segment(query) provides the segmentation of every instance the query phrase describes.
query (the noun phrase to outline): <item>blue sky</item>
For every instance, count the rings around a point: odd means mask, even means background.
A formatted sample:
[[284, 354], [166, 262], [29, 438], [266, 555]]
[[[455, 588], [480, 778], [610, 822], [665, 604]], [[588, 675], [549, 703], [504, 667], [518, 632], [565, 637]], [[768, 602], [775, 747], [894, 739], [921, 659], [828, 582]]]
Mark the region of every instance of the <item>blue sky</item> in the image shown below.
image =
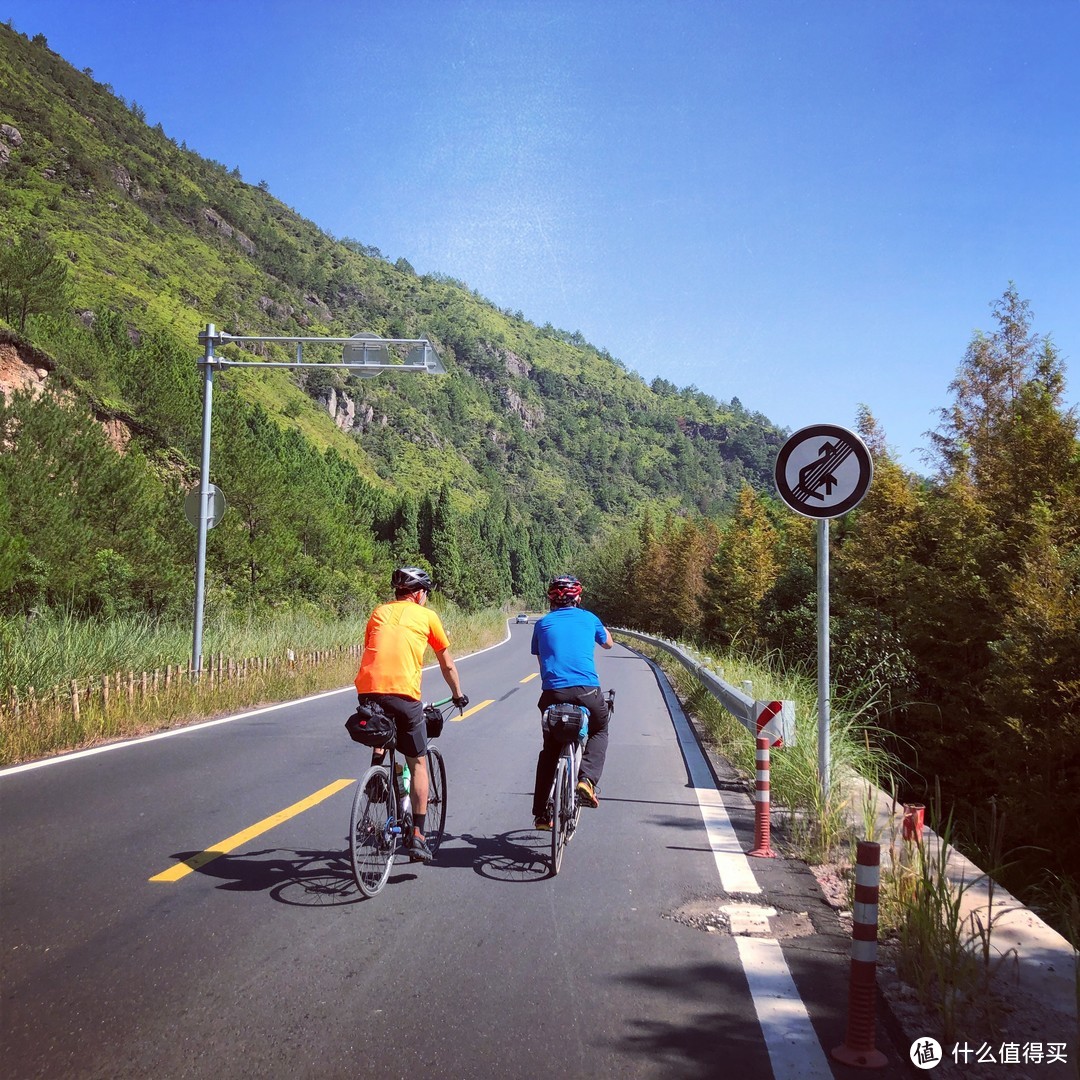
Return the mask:
[[581, 334], [648, 379], [658, 376], [745, 404], [791, 430], [817, 422], [853, 427], [860, 402], [871, 408], [903, 463], [925, 472], [921, 452], [974, 330], [992, 330], [991, 306], [1012, 280], [1031, 303], [1036, 331], [1051, 335], [1069, 369], [1068, 401], [1077, 402], [1080, 359], [1080, 0], [658, 0], [650, 3], [517, 0], [0, 0], [0, 17], [106, 83], [190, 149], [238, 170], [336, 237], [352, 237], [416, 268], [457, 277], [500, 306]]

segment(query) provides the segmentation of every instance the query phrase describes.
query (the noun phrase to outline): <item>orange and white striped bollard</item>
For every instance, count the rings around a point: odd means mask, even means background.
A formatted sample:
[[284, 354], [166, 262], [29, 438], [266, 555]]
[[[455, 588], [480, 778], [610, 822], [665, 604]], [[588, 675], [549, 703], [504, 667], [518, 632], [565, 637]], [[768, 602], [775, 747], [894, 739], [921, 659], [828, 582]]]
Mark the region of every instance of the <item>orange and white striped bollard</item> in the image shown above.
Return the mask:
[[771, 805], [770, 782], [770, 736], [759, 736], [756, 740], [755, 823], [755, 833], [754, 848], [748, 855], [759, 857], [776, 858], [770, 847], [770, 819]]
[[876, 978], [878, 911], [880, 872], [880, 844], [859, 840], [857, 850], [848, 1018], [844, 1043], [832, 1050], [832, 1057], [846, 1065], [870, 1068], [884, 1067], [888, 1059], [875, 1047], [877, 983]]

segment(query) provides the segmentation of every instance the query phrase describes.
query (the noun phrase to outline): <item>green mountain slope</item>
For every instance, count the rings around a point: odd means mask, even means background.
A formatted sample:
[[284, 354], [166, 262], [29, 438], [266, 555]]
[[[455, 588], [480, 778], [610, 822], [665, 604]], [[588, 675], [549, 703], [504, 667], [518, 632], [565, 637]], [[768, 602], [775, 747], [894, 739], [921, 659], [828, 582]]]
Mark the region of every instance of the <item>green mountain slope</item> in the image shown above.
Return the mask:
[[[440, 527], [468, 540], [460, 574], [484, 577], [493, 584], [470, 586], [475, 602], [522, 591], [524, 574], [545, 574], [603, 529], [653, 503], [716, 514], [730, 504], [744, 479], [764, 489], [782, 433], [763, 416], [657, 379], [651, 385], [582, 338], [498, 309], [463, 284], [438, 275], [417, 276], [403, 259], [394, 265], [354, 240], [337, 240], [225, 166], [200, 157], [145, 123], [141, 112], [48, 49], [0, 25], [0, 239], [9, 244], [33, 234], [50, 243], [69, 272], [72, 317], [31, 318], [13, 342], [36, 346], [55, 361], [54, 384], [69, 386], [97, 415], [127, 421], [133, 444], [164, 487], [190, 484], [199, 453], [198, 331], [208, 323], [236, 335], [350, 335], [357, 332], [433, 340], [450, 373], [448, 377], [358, 380], [339, 370], [229, 372], [219, 378], [223, 415], [282, 471], [288, 461], [306, 460], [292, 478], [332, 518], [336, 485], [349, 475], [357, 482], [352, 523], [369, 530], [376, 545], [361, 558], [321, 551], [312, 556], [322, 568], [334, 558], [365, 574], [417, 544], [420, 555], [435, 561]], [[254, 532], [260, 494], [229, 491], [230, 469], [225, 442], [214, 446], [213, 477]], [[264, 598], [265, 574], [251, 566], [245, 598]], [[240, 572], [219, 549], [215, 571], [224, 582]], [[299, 522], [277, 523], [295, 542]], [[287, 359], [269, 346], [262, 355]]]

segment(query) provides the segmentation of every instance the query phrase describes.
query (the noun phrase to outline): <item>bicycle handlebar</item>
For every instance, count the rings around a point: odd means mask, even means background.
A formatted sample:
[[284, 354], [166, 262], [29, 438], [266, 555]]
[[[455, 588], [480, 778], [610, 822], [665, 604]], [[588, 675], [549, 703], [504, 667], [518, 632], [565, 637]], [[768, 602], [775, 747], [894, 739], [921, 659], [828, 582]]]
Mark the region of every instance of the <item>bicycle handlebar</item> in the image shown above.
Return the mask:
[[[431, 707], [440, 708], [445, 705], [453, 703], [454, 699], [452, 695], [439, 701], [428, 703], [426, 707]], [[464, 709], [459, 707], [459, 713], [463, 713]]]

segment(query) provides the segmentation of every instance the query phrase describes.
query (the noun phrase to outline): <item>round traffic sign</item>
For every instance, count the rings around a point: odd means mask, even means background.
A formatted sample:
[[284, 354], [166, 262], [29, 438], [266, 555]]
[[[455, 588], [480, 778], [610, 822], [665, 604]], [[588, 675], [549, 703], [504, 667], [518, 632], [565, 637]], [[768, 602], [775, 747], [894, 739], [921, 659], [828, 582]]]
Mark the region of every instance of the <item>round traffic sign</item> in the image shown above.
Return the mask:
[[[221, 520], [226, 508], [226, 502], [223, 492], [216, 485], [210, 484], [207, 491], [207, 529], [212, 528]], [[201, 495], [199, 488], [195, 488], [187, 493], [184, 502], [185, 517], [194, 527], [199, 528]]]
[[774, 477], [778, 493], [786, 505], [798, 513], [811, 518], [831, 518], [841, 516], [855, 507], [865, 496], [872, 478], [873, 466], [869, 451], [858, 435], [842, 427], [822, 424], [806, 427], [794, 433], [781, 448], [776, 461]]
[[[382, 339], [372, 333], [360, 333], [352, 335], [352, 340], [343, 346], [342, 362], [355, 365], [349, 369], [352, 374], [360, 378], [373, 378], [382, 373], [382, 368], [392, 363], [389, 352]], [[378, 370], [366, 371], [362, 365], [375, 365]]]

